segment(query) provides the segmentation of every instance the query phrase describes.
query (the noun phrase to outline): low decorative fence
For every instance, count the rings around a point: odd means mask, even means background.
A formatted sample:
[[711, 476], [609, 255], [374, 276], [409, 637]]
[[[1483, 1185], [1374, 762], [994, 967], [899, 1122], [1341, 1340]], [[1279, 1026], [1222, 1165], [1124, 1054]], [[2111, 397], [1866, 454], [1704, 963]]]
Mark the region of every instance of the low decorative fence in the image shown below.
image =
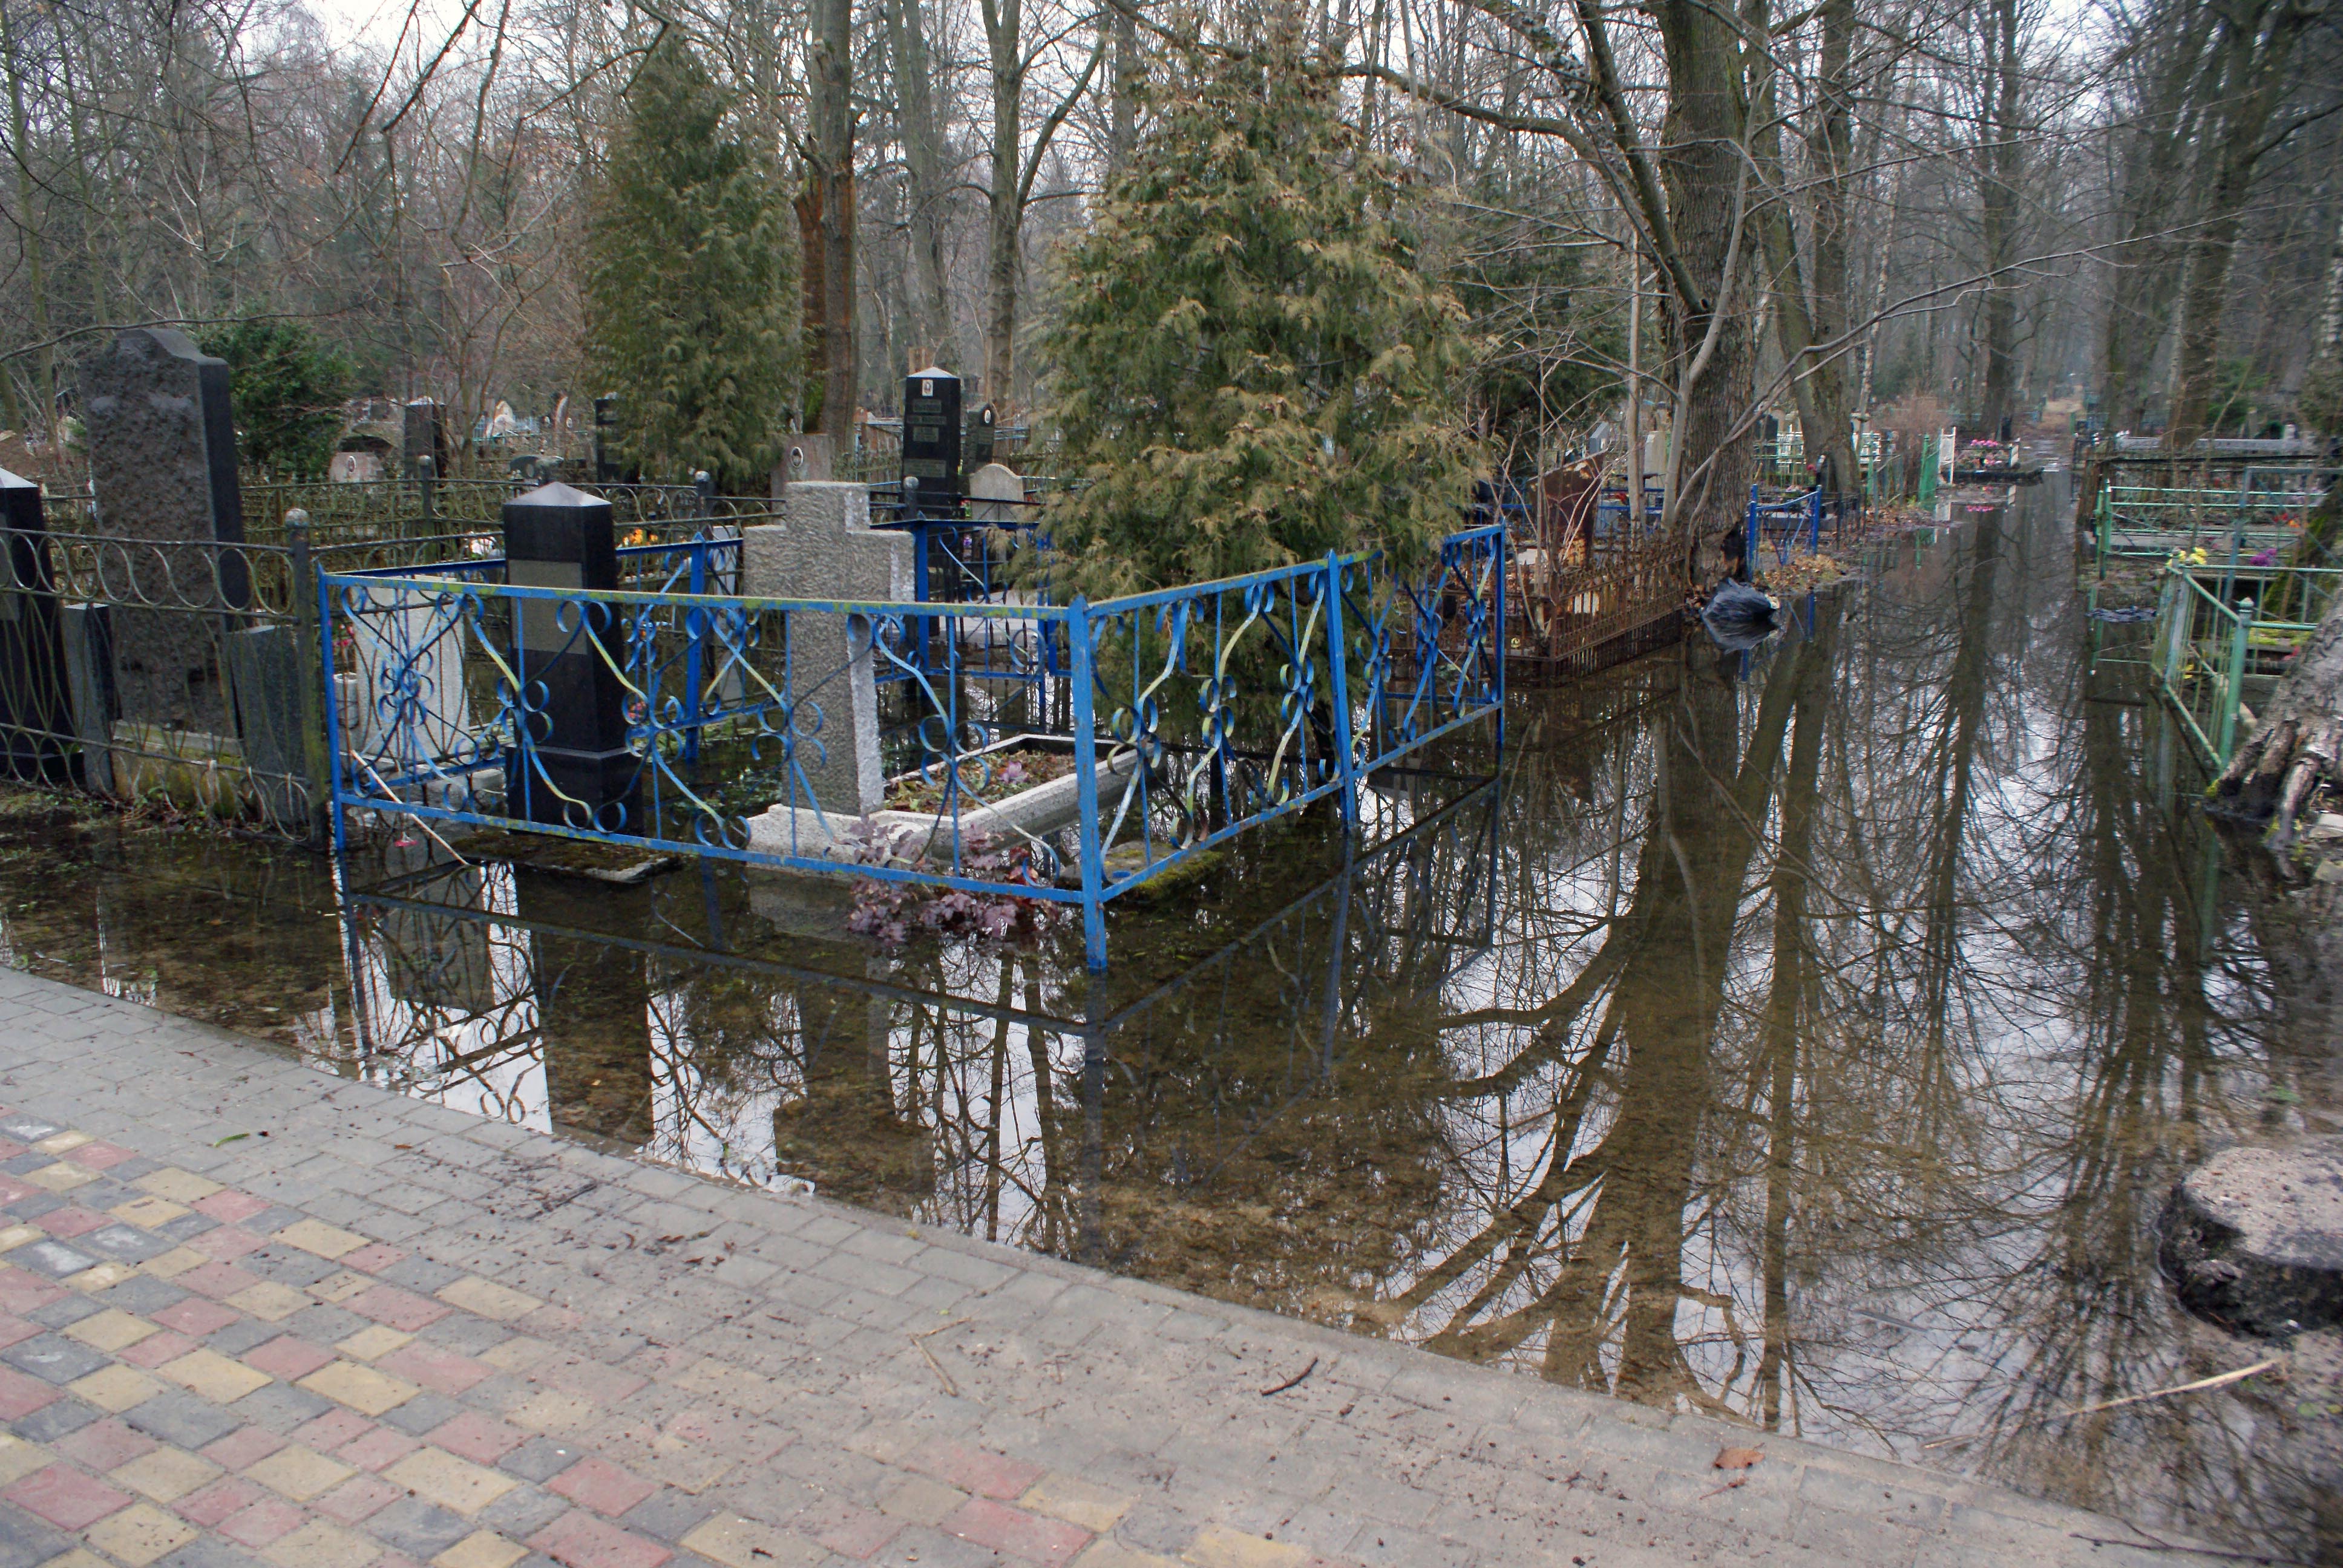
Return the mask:
[[1379, 558], [1352, 556], [1091, 604], [818, 600], [645, 588], [587, 589], [512, 583], [492, 560], [319, 575], [336, 839], [360, 824], [387, 819], [510, 829], [997, 898], [1006, 895], [1080, 910], [1091, 966], [1106, 961], [1105, 905], [1247, 831], [1331, 799], [1355, 825], [1363, 777], [1417, 754], [1462, 726], [1501, 714], [1504, 689], [1505, 542], [1497, 525], [1452, 535], [1425, 581], [1395, 581]]
[[2298, 469], [2282, 482], [2247, 487], [2157, 487], [2107, 483], [2098, 487], [2091, 520], [2097, 571], [2103, 578], [2110, 561], [2166, 559], [2175, 555], [2200, 551], [2229, 568], [2263, 567], [2299, 556], [2305, 519], [2324, 497], [2324, 477]]
[[2233, 571], [2221, 565], [2193, 566], [2176, 559], [2164, 575], [2150, 647], [2151, 671], [2160, 694], [2176, 710], [2186, 736], [2203, 761], [2216, 770], [2227, 766], [2241, 739], [2240, 709], [2274, 688], [2291, 657], [2304, 645], [2343, 586], [2343, 568], [2278, 566]]
[[1795, 553], [1843, 548], [1860, 536], [1865, 512], [1864, 498], [1860, 492], [1826, 494], [1818, 488], [1770, 501], [1764, 499], [1759, 487], [1753, 485], [1743, 527], [1745, 566], [1753, 576], [1765, 568], [1769, 553], [1772, 565], [1785, 565]]

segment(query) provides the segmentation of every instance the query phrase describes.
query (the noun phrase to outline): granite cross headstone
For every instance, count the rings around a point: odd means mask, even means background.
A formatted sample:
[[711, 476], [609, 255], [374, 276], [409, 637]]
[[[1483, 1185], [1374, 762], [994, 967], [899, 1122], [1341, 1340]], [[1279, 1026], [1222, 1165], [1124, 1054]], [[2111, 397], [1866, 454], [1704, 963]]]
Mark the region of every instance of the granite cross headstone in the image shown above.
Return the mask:
[[[854, 816], [869, 815], [882, 806], [885, 779], [880, 751], [873, 626], [869, 618], [832, 612], [792, 612], [789, 624], [789, 699], [820, 712], [818, 729], [802, 708], [796, 728], [820, 743], [796, 752], [814, 799], [804, 800], [793, 777], [781, 804]], [[743, 593], [749, 597], [857, 602], [900, 601], [911, 598], [911, 539], [903, 534], [871, 529], [867, 487], [850, 483], [802, 482], [786, 487], [783, 522], [743, 529]]]
[[189, 612], [242, 610], [250, 602], [246, 558], [237, 547], [245, 539], [227, 365], [166, 327], [128, 329], [79, 367], [91, 471], [101, 533], [135, 543], [106, 547], [108, 567], [119, 567], [132, 602], [115, 605], [111, 628], [118, 716], [125, 721], [221, 737], [234, 734], [218, 656], [218, 638], [230, 629], [230, 618]]

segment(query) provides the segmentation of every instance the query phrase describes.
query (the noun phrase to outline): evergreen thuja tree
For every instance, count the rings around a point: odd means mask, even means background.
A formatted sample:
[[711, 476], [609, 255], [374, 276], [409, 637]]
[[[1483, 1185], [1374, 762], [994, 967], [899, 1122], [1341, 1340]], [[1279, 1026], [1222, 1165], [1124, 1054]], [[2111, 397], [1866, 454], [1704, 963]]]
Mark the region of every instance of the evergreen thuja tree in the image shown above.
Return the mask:
[[198, 338], [203, 351], [226, 360], [231, 368], [232, 402], [241, 458], [262, 472], [287, 477], [323, 477], [346, 423], [344, 407], [357, 370], [347, 354], [319, 340], [305, 325], [289, 320], [250, 317], [210, 328]]
[[729, 490], [762, 485], [783, 447], [800, 359], [795, 230], [784, 183], [767, 152], [743, 143], [728, 124], [731, 103], [686, 45], [671, 39], [651, 53], [627, 95], [625, 117], [597, 184], [589, 214], [586, 322], [596, 377], [618, 397], [620, 446], [653, 477], [679, 477], [704, 467]]
[[1401, 209], [1403, 175], [1342, 118], [1334, 72], [1284, 39], [1250, 54], [1189, 64], [1185, 80], [1153, 105], [1152, 129], [1107, 190], [1090, 230], [1064, 255], [1046, 347], [1068, 473], [1088, 483], [1053, 506], [1050, 578], [1094, 598], [1263, 569], [1358, 548], [1383, 549], [1399, 570], [1418, 571], [1464, 518], [1476, 457], [1461, 400], [1473, 352], [1459, 304], [1422, 269]]

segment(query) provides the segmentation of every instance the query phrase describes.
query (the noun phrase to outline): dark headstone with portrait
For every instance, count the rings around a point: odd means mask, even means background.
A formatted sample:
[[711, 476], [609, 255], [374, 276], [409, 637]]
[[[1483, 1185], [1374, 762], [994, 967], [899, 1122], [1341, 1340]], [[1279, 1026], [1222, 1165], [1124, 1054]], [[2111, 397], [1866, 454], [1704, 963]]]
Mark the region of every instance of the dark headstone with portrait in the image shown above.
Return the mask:
[[903, 401], [902, 477], [916, 479], [921, 509], [932, 513], [956, 505], [961, 487], [962, 397], [960, 378], [932, 367], [906, 378]]

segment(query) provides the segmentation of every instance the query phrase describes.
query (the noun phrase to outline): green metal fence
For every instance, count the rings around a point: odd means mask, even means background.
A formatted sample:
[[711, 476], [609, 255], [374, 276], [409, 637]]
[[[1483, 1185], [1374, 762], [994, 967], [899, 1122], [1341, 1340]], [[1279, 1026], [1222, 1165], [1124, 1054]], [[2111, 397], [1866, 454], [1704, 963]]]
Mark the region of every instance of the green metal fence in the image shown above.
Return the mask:
[[2265, 699], [2343, 587], [2343, 568], [2292, 567], [2231, 569], [2225, 562], [2193, 565], [2176, 559], [2163, 579], [2151, 647], [2151, 666], [2159, 692], [2176, 709], [2183, 732], [2212, 769], [2225, 768], [2243, 738], [2242, 711]]
[[2158, 560], [2199, 550], [2232, 568], [2251, 565], [2255, 557], [2266, 553], [2280, 558], [2297, 554], [2306, 516], [2320, 500], [2328, 477], [2298, 471], [2285, 475], [2285, 483], [2244, 485], [2230, 488], [2179, 487], [2107, 484], [2099, 487], [2094, 517], [2097, 569], [2103, 576], [2111, 559]]

